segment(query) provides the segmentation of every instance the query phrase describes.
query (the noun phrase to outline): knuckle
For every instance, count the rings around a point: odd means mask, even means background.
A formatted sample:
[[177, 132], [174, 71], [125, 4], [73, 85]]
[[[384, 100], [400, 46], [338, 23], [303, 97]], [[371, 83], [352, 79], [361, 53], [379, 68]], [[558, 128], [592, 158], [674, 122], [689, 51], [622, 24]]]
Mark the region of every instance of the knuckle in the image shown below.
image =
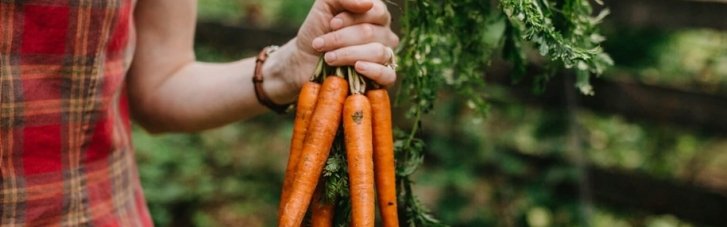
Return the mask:
[[339, 14], [334, 17], [337, 18], [341, 19], [344, 23], [345, 24], [346, 22], [353, 21], [352, 16], [347, 12], [343, 12]]
[[337, 51], [337, 61], [339, 62], [348, 60], [352, 55], [350, 50], [346, 49], [342, 49], [342, 50]]
[[330, 38], [330, 42], [326, 42], [327, 45], [330, 46], [336, 46], [340, 44], [342, 40], [342, 37], [340, 32], [333, 32], [335, 33], [331, 33]]
[[375, 1], [374, 7], [372, 8], [379, 10], [387, 11], [387, 7], [388, 7], [385, 1]]
[[391, 18], [392, 18], [388, 10], [385, 6], [383, 6], [377, 10], [375, 15], [382, 20], [382, 22], [386, 23], [390, 22]]
[[358, 23], [357, 19], [349, 13], [347, 12], [343, 13], [342, 13], [340, 17], [344, 23], [344, 25], [352, 25]]
[[377, 57], [383, 62], [388, 60], [388, 55], [389, 55], [388, 51], [388, 47], [380, 43], [376, 43], [377, 48]]
[[371, 15], [375, 18], [379, 19], [386, 18], [387, 16], [387, 10], [383, 4], [377, 4], [375, 7], [370, 10]]
[[382, 16], [386, 23], [390, 23], [393, 17], [392, 16], [388, 8], [387, 4], [382, 2], [380, 7]]
[[377, 82], [377, 83], [381, 83], [382, 77], [382, 73], [381, 75], [380, 69], [378, 69], [373, 71], [368, 75], [367, 75], [369, 78], [370, 79]]
[[398, 46], [400, 42], [400, 38], [397, 35], [392, 32], [391, 35], [392, 39], [391, 37], [392, 47], [394, 47], [394, 48]]
[[391, 85], [396, 82], [396, 74], [392, 69], [388, 69], [389, 73], [386, 77], [386, 78], [383, 84], [386, 86], [387, 86]]
[[361, 30], [361, 34], [365, 39], [370, 40], [374, 37], [375, 31], [375, 29], [373, 25], [369, 24], [361, 24], [360, 28]]
[[389, 4], [394, 4], [394, 5], [397, 3], [390, 1], [379, 1], [381, 7], [386, 10], [388, 11], [388, 8]]
[[379, 66], [377, 71], [378, 79], [380, 80], [384, 80], [381, 82], [386, 82], [386, 69], [388, 69], [387, 67], [380, 65]]

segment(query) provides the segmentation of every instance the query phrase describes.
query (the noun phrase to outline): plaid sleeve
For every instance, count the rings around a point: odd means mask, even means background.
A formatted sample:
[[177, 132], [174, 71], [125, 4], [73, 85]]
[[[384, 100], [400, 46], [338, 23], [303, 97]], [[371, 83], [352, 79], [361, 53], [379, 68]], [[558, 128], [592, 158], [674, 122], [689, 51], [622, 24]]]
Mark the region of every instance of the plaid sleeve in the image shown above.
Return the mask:
[[76, 226], [83, 225], [106, 226], [152, 226], [136, 171], [130, 138], [129, 121], [123, 86], [128, 62], [133, 45], [132, 0], [1, 0], [0, 5], [0, 226]]

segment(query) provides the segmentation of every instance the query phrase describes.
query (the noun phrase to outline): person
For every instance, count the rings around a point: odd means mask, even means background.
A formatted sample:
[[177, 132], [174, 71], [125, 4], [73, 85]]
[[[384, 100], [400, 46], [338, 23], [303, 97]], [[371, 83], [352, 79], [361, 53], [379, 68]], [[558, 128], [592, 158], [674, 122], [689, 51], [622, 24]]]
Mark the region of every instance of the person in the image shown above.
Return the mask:
[[[88, 225], [101, 226], [153, 226], [147, 210], [138, 177], [130, 135], [130, 115], [146, 130], [154, 133], [199, 131], [250, 118], [294, 101], [301, 86], [313, 72], [320, 55], [332, 66], [355, 66], [356, 71], [382, 85], [390, 85], [396, 80], [395, 69], [389, 67], [398, 38], [390, 29], [390, 14], [382, 0], [316, 0], [296, 37], [273, 52], [267, 51], [260, 56], [267, 59], [256, 65], [256, 58], [252, 57], [229, 63], [197, 63], [193, 49], [193, 39], [197, 2], [193, 0], [6, 0], [0, 2], [0, 226]], [[254, 82], [255, 70], [263, 78]]]

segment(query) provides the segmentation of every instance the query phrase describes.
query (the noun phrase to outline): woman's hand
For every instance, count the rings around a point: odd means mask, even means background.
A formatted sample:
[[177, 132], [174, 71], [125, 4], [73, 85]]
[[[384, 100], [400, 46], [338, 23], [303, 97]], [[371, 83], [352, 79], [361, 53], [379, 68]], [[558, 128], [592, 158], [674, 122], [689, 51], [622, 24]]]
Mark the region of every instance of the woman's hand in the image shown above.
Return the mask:
[[[310, 66], [311, 72], [319, 57], [323, 54], [328, 65], [337, 66], [355, 65], [356, 71], [382, 85], [389, 86], [396, 81], [395, 71], [385, 65], [391, 61], [393, 53], [387, 49], [397, 47], [399, 39], [390, 29], [391, 17], [383, 0], [317, 0], [299, 31], [295, 42], [299, 55], [301, 66], [306, 65]], [[300, 85], [310, 78], [311, 74], [297, 75], [293, 79], [295, 84]]]

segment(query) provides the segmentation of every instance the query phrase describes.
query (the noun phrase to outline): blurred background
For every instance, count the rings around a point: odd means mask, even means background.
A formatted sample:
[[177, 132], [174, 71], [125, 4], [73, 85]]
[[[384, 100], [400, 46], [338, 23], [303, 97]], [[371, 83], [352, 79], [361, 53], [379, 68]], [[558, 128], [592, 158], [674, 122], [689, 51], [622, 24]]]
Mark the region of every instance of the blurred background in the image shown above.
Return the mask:
[[[564, 72], [551, 80], [542, 94], [534, 94], [530, 78], [514, 84], [508, 77], [508, 64], [497, 60], [486, 74], [490, 112], [486, 117], [475, 115], [462, 100], [443, 90], [433, 113], [425, 119], [423, 137], [427, 145], [424, 166], [417, 172], [415, 191], [441, 222], [454, 226], [727, 226], [727, 36], [726, 3], [721, 1], [659, 0], [605, 0], [611, 13], [602, 27], [607, 39], [604, 46], [617, 64], [604, 75], [593, 82], [596, 96], [582, 96], [573, 89], [572, 75]], [[151, 136], [138, 127], [134, 128], [134, 139], [143, 187], [152, 216], [157, 226], [274, 226], [279, 196], [292, 128], [293, 115], [268, 114], [252, 120], [201, 133]], [[313, 0], [199, 0], [196, 50], [198, 60], [221, 62], [252, 56], [264, 46], [283, 43], [294, 37]], [[400, 108], [395, 125], [408, 126]], [[401, 14], [401, 7], [395, 3], [389, 6], [395, 17]]]

